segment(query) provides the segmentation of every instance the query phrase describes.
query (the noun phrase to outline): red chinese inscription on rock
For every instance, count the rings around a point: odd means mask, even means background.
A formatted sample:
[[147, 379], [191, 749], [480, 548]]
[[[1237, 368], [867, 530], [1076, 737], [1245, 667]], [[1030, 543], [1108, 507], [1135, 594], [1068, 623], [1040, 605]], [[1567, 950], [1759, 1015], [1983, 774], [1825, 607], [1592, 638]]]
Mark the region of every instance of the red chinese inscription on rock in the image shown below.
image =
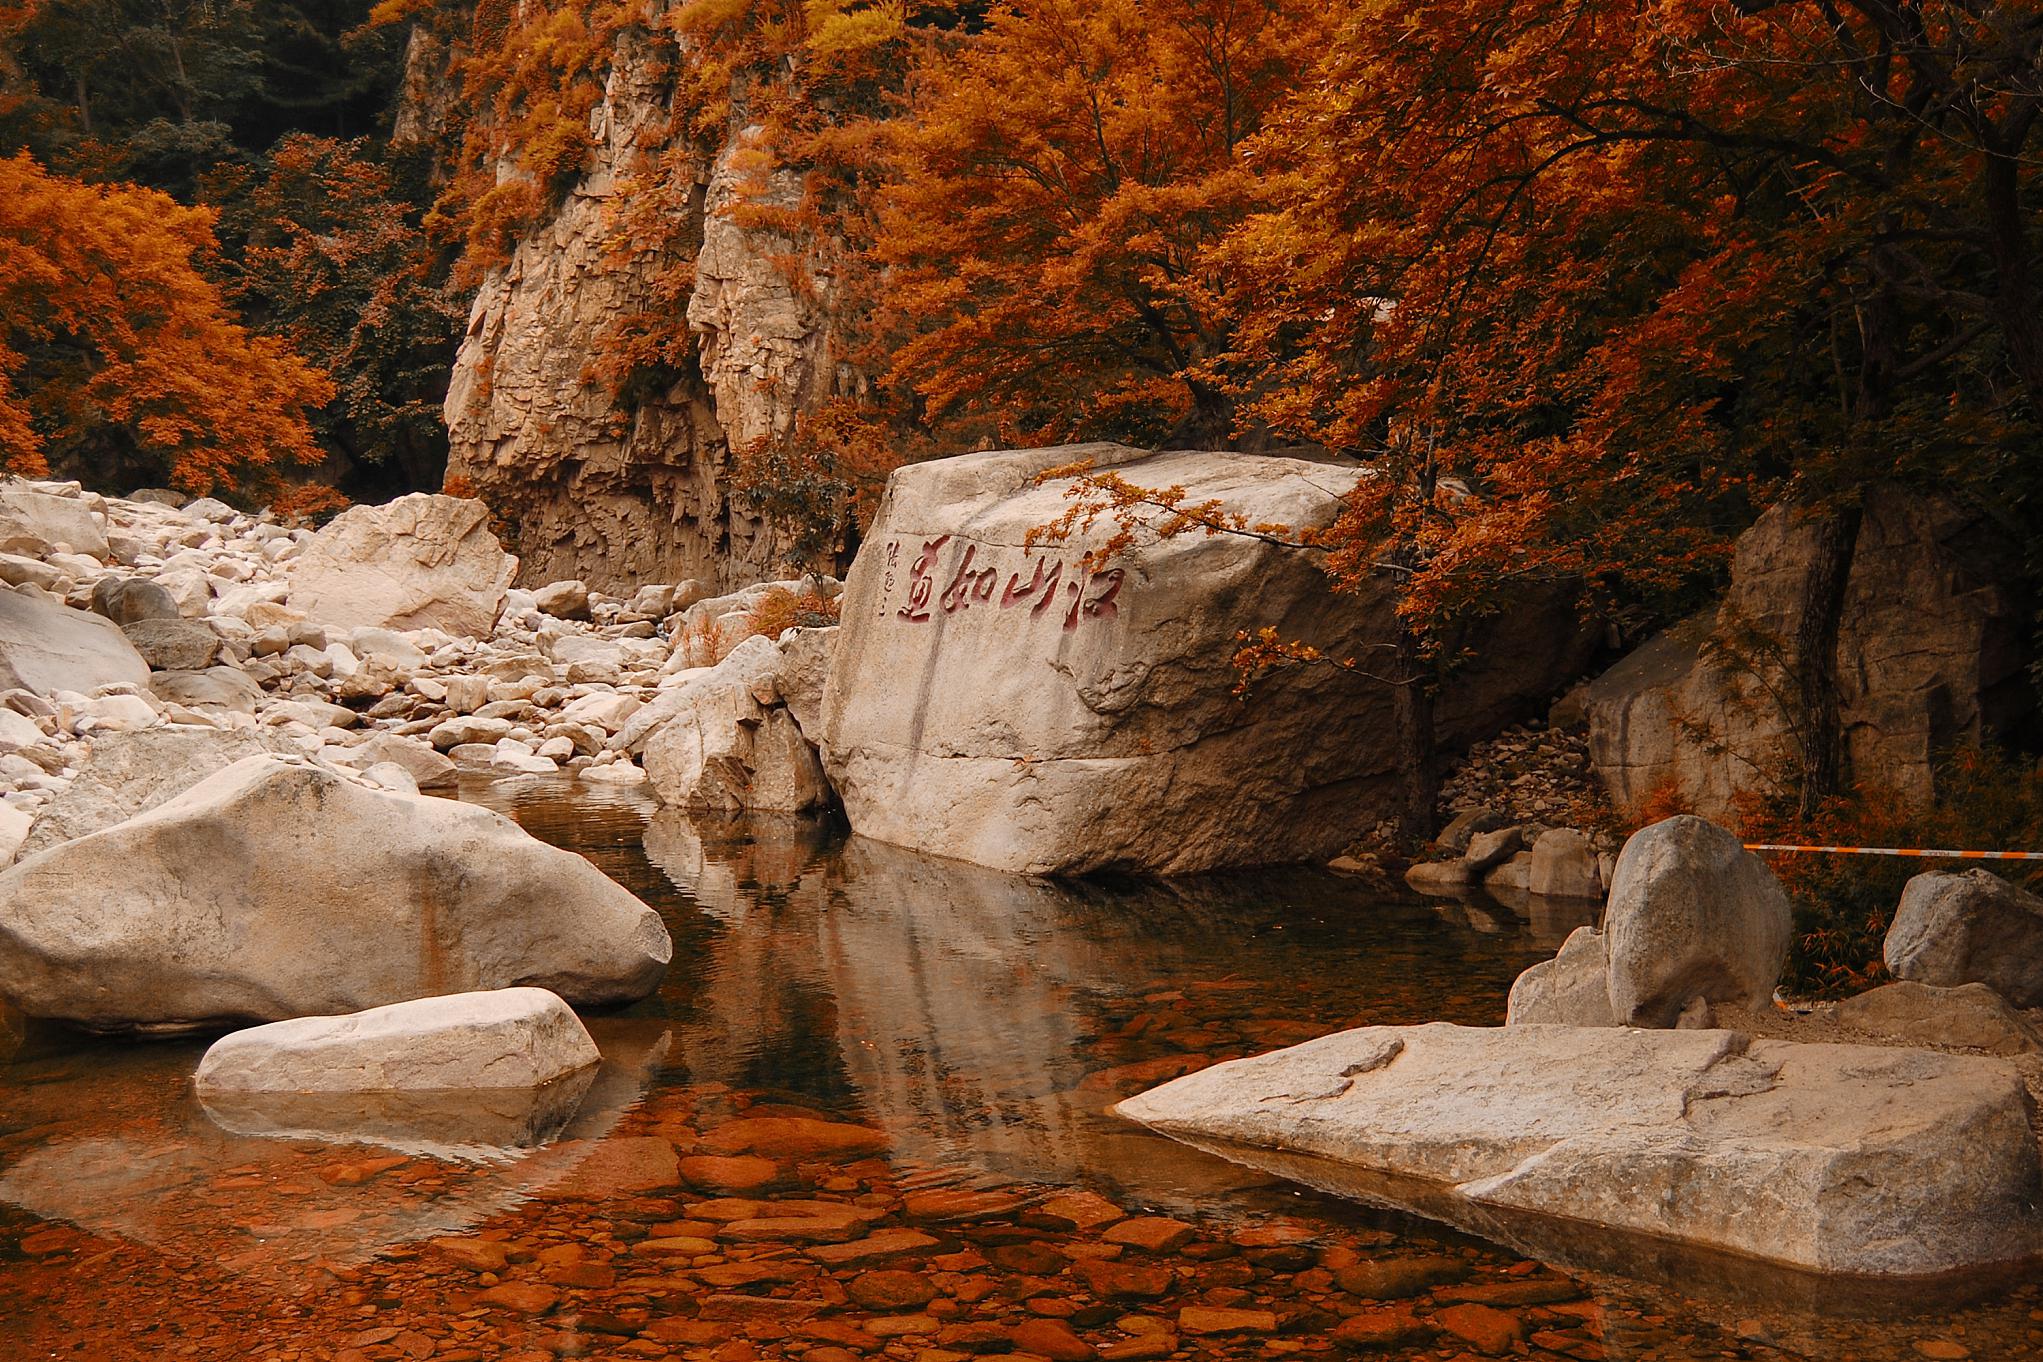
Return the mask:
[[[1000, 587], [1001, 572], [980, 559], [980, 546], [966, 541], [952, 554], [947, 571], [938, 571], [953, 536], [946, 535], [922, 541], [920, 551], [909, 566], [906, 601], [892, 610], [895, 616], [912, 624], [928, 623], [939, 614], [953, 615], [984, 605], [1002, 611], [1026, 607], [1032, 618], [1047, 613], [1061, 595], [1065, 604], [1061, 626], [1064, 631], [1075, 631], [1085, 619], [1110, 620], [1119, 614], [1117, 599], [1126, 583], [1126, 569], [1114, 568], [1087, 573], [1082, 564], [1070, 565], [1053, 557], [1028, 554], [1021, 570], [1008, 573], [1004, 589]], [[886, 613], [892, 601], [902, 544], [896, 539], [885, 544], [885, 570], [882, 581], [881, 612]], [[939, 595], [935, 587], [940, 577], [948, 582]]]

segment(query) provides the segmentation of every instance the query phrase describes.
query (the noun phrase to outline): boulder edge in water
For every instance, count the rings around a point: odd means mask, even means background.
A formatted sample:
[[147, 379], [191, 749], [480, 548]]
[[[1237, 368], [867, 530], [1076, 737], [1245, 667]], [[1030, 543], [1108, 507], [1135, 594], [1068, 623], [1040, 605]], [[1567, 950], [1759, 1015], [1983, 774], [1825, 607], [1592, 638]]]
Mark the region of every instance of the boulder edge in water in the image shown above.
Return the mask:
[[145, 814], [43, 851], [0, 873], [0, 992], [25, 1013], [103, 1031], [182, 1030], [350, 1012], [424, 996], [525, 985], [547, 988], [579, 1006], [627, 1002], [654, 990], [672, 955], [671, 939], [656, 913], [581, 857], [540, 842], [498, 813], [448, 800], [373, 789], [323, 769], [261, 755], [241, 759]]

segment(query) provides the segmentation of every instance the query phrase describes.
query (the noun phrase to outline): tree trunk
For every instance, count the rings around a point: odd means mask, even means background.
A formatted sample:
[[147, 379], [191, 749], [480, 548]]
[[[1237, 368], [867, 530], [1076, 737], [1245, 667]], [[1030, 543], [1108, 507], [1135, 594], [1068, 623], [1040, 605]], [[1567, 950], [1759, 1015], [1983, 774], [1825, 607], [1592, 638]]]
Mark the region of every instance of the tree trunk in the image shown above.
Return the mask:
[[1435, 739], [1434, 693], [1419, 652], [1419, 640], [1400, 623], [1395, 643], [1398, 682], [1394, 695], [1394, 731], [1396, 755], [1400, 774], [1399, 833], [1406, 842], [1415, 843], [1429, 839], [1434, 832], [1439, 783]]
[[1187, 379], [1186, 384], [1193, 401], [1193, 408], [1179, 421], [1166, 438], [1165, 447], [1213, 450], [1231, 450], [1238, 447], [1234, 428], [1235, 406], [1232, 396], [1210, 385]]
[[1798, 811], [1805, 818], [1814, 814], [1825, 799], [1841, 792], [1844, 777], [1837, 655], [1844, 600], [1862, 518], [1860, 508], [1853, 507], [1823, 515], [1816, 523], [1816, 538], [1791, 648], [1798, 676], [1799, 730], [1803, 769]]
[[2015, 157], [1991, 150], [1986, 156], [1984, 172], [1986, 223], [1996, 280], [1993, 302], [1996, 324], [2002, 333], [2010, 364], [2026, 389], [2032, 402], [2043, 401], [2043, 318], [2038, 318], [2031, 274], [2028, 222], [2020, 197], [2020, 161]]

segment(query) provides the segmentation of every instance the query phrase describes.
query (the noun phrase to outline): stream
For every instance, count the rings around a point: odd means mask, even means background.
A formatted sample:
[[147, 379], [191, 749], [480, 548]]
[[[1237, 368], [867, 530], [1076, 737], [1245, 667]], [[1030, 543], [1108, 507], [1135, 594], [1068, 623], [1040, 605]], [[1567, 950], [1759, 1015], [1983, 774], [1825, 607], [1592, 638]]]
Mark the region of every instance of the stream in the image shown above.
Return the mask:
[[[443, 1131], [364, 1137], [361, 1113], [307, 1111], [272, 1125], [202, 1108], [187, 1085], [205, 1041], [103, 1041], [13, 1018], [0, 1085], [0, 1359], [546, 1362], [554, 1358], [947, 1359], [1009, 1351], [1080, 1358], [1328, 1356], [1606, 1358], [2043, 1358], [2043, 1290], [2035, 1283], [1954, 1282], [1906, 1301], [1797, 1289], [1772, 1270], [1692, 1271], [1681, 1262], [1527, 1253], [1270, 1176], [1155, 1136], [1105, 1112], [1110, 1102], [1203, 1064], [1358, 1025], [1436, 1021], [1500, 1024], [1509, 983], [1586, 917], [1383, 896], [1321, 870], [1256, 871], [1175, 882], [1048, 884], [872, 844], [818, 820], [685, 816], [638, 795], [538, 777], [469, 783], [460, 794], [591, 860], [662, 913], [675, 941], [675, 962], [655, 997], [588, 1021], [606, 1059], [592, 1086], [543, 1129], [463, 1139], [461, 1119]], [[1382, 1265], [1433, 1264], [1426, 1291], [1468, 1329], [1411, 1321], [1411, 1296], [1354, 1289]], [[826, 1228], [742, 1237], [732, 1219], [772, 1227], [775, 1201]], [[828, 1232], [837, 1210], [884, 1222], [871, 1231]], [[696, 1191], [674, 1194], [670, 1148], [679, 1148]]]

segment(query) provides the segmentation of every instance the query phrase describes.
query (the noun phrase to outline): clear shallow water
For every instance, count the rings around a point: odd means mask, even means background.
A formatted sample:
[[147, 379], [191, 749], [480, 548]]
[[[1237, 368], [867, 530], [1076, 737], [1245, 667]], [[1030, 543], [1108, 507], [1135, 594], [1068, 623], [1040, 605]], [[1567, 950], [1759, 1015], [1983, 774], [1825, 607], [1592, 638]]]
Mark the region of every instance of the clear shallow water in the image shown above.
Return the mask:
[[[463, 792], [591, 859], [664, 913], [677, 960], [656, 997], [591, 1022], [607, 1063], [554, 1144], [479, 1160], [450, 1141], [363, 1138], [358, 1113], [294, 1112], [281, 1124], [204, 1110], [186, 1086], [204, 1042], [115, 1043], [26, 1027], [0, 1087], [0, 1358], [496, 1359], [842, 1357], [946, 1358], [1013, 1345], [1018, 1323], [1065, 1318], [1084, 1344], [1112, 1350], [1144, 1342], [1143, 1319], [1178, 1326], [1185, 1307], [1266, 1314], [1274, 1328], [1170, 1335], [1162, 1357], [1345, 1353], [1342, 1319], [1400, 1311], [1341, 1285], [1354, 1265], [1447, 1257], [1462, 1279], [1418, 1298], [1426, 1318], [1459, 1290], [1516, 1326], [1505, 1350], [1542, 1358], [1920, 1358], [1953, 1343], [1978, 1358], [2043, 1357], [2043, 1295], [2028, 1283], [1961, 1307], [1934, 1301], [1844, 1317], [1776, 1274], [1721, 1275], [1674, 1259], [1636, 1264], [1651, 1281], [1557, 1271], [1551, 1262], [1282, 1181], [1164, 1140], [1102, 1114], [1107, 1103], [1208, 1059], [1254, 1052], [1352, 1025], [1440, 1020], [1494, 1025], [1516, 972], [1553, 951], [1576, 919], [1375, 898], [1353, 881], [1314, 871], [1261, 872], [1171, 885], [1052, 886], [873, 845], [808, 820], [694, 820], [630, 795], [541, 780], [478, 784]], [[916, 1253], [831, 1265], [797, 1234], [732, 1244], [703, 1215], [704, 1192], [674, 1193], [671, 1151], [718, 1154], [745, 1119], [852, 1122], [885, 1149], [774, 1152], [771, 1180], [745, 1196], [789, 1207], [865, 1205], [882, 1229], [930, 1239]], [[1187, 1222], [1194, 1234], [1153, 1254], [1044, 1211], [1074, 1189]], [[1167, 1288], [1148, 1296], [1103, 1292], [1078, 1266], [1108, 1252], [1137, 1267], [1166, 1267]], [[874, 1266], [931, 1284], [934, 1303], [881, 1308], [844, 1290]], [[1478, 1340], [1427, 1326], [1373, 1355], [1445, 1359], [1470, 1355]], [[431, 1244], [442, 1238], [511, 1245], [511, 1262], [484, 1276]], [[1560, 1261], [1626, 1268], [1627, 1245]], [[529, 1299], [488, 1299], [503, 1283], [540, 1292]]]

